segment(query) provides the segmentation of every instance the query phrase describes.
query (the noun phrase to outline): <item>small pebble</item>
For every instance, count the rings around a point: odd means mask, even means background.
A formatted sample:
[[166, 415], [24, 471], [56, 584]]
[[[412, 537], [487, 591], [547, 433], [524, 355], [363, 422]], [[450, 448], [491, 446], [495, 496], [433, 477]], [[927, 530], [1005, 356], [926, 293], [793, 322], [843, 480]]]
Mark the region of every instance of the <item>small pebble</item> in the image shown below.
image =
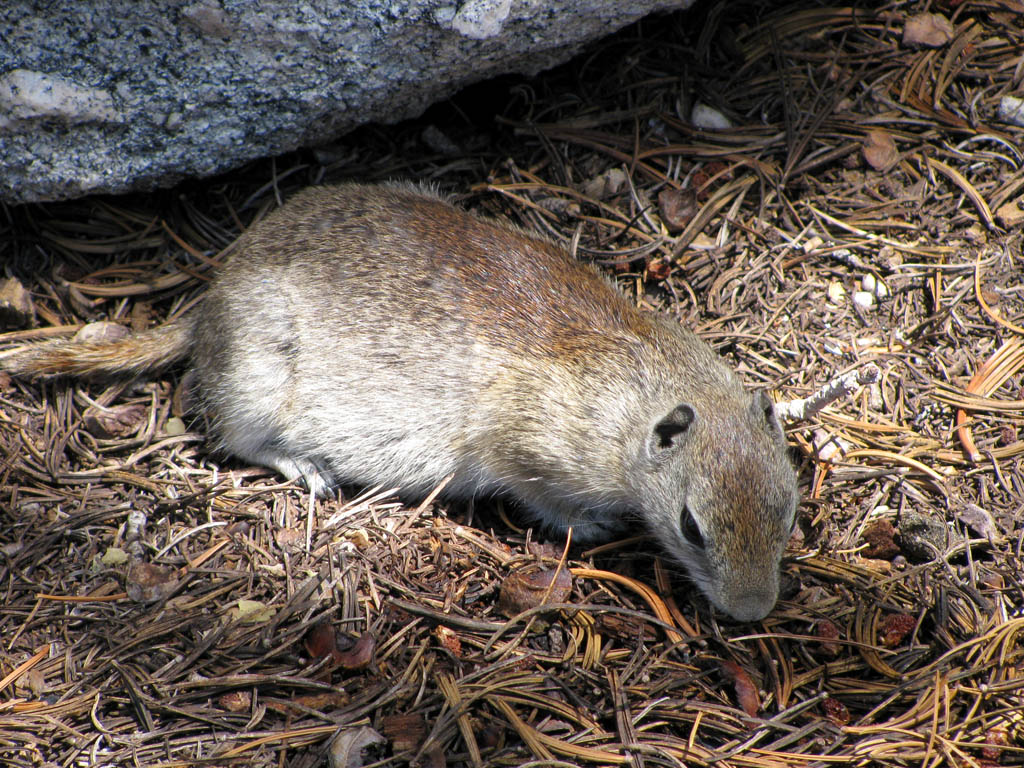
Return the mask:
[[875, 298], [874, 294], [866, 291], [858, 291], [853, 294], [852, 299], [854, 303], [864, 309], [872, 309], [875, 305]]
[[863, 291], [870, 293], [876, 298], [880, 300], [886, 298], [889, 294], [889, 290], [887, 286], [883, 281], [878, 279], [872, 273], [867, 273], [862, 278], [861, 283]]
[[835, 457], [840, 457], [848, 451], [852, 449], [853, 445], [840, 436], [831, 434], [820, 429], [814, 431], [812, 440], [818, 460], [828, 461]]
[[1021, 126], [1024, 126], [1024, 99], [1016, 96], [1007, 95], [1002, 97], [998, 109], [998, 115], [1000, 119], [1006, 122]]
[[611, 168], [583, 184], [582, 190], [585, 195], [600, 200], [607, 199], [620, 193], [626, 185], [627, 181], [625, 173], [620, 168]]
[[724, 114], [714, 108], [702, 103], [697, 103], [694, 107], [691, 114], [691, 122], [693, 126], [699, 129], [720, 130], [732, 128], [732, 123]]
[[17, 328], [31, 327], [35, 320], [35, 310], [30, 294], [18, 280], [14, 278], [0, 280], [0, 326], [7, 326]]
[[884, 408], [884, 400], [881, 389], [880, 384], [876, 382], [868, 387], [868, 407], [875, 412], [881, 412]]
[[73, 338], [75, 342], [92, 343], [106, 343], [116, 341], [129, 335], [129, 329], [121, 324], [110, 321], [97, 321], [85, 325], [77, 331]]
[[829, 284], [827, 292], [829, 301], [834, 304], [839, 304], [845, 295], [846, 292], [842, 284], [838, 281], [833, 281]]
[[178, 417], [171, 417], [165, 422], [164, 433], [169, 436], [179, 436], [186, 433], [186, 426], [183, 420]]
[[934, 516], [912, 512], [905, 512], [900, 519], [899, 530], [902, 553], [910, 560], [917, 563], [930, 562], [937, 556], [941, 556], [953, 546], [963, 542], [963, 536], [950, 528], [945, 521]]
[[822, 246], [825, 242], [819, 236], [810, 236], [802, 245], [802, 250], [806, 253], [810, 253], [816, 250]]

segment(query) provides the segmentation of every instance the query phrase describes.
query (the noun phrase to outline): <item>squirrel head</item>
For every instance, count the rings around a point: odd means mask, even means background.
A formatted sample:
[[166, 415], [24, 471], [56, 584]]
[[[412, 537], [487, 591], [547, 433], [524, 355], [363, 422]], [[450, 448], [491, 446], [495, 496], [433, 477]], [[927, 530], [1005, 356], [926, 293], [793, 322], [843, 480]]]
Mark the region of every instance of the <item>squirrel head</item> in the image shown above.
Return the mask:
[[641, 471], [636, 476], [644, 480], [636, 492], [648, 523], [669, 552], [675, 555], [711, 602], [733, 618], [743, 621], [759, 620], [769, 613], [778, 598], [780, 561], [794, 522], [797, 499], [796, 481], [783, 433], [771, 401], [764, 392], [748, 393], [739, 391], [718, 390], [713, 397], [694, 397], [663, 410], [650, 424], [641, 449]]

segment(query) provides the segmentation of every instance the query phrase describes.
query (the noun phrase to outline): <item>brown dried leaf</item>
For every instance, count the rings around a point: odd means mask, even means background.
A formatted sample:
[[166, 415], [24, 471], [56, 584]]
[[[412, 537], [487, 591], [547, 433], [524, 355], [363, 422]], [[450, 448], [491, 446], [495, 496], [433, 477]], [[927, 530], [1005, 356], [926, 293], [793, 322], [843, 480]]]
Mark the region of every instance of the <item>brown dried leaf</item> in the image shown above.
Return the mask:
[[423, 716], [418, 714], [398, 714], [382, 717], [380, 729], [383, 735], [390, 740], [394, 752], [401, 752], [418, 749], [422, 744], [426, 734], [426, 726]]
[[364, 633], [345, 650], [339, 649], [340, 639], [334, 627], [328, 621], [322, 621], [312, 627], [304, 639], [305, 649], [312, 659], [317, 660], [330, 657], [335, 664], [349, 670], [362, 669], [369, 665], [375, 648], [375, 637], [369, 633]]
[[440, 645], [458, 658], [462, 658], [462, 649], [461, 642], [457, 635], [454, 631], [447, 627], [438, 625], [435, 629], [435, 634]]
[[695, 192], [690, 188], [681, 190], [671, 188], [665, 188], [658, 194], [658, 203], [662, 220], [670, 231], [681, 231], [686, 227], [698, 212], [698, 206]]
[[619, 616], [612, 614], [597, 614], [596, 629], [602, 634], [611, 634], [632, 642], [641, 636], [645, 642], [653, 642], [657, 637], [657, 631], [648, 623], [631, 617]]
[[732, 180], [735, 176], [726, 163], [719, 161], [713, 161], [705, 164], [702, 168], [697, 170], [691, 175], [689, 189], [695, 190], [698, 201], [705, 201], [710, 198], [714, 188], [709, 186], [711, 180], [717, 176], [717, 181], [721, 182]]
[[323, 621], [313, 626], [309, 631], [303, 641], [307, 654], [315, 661], [329, 656], [333, 657], [338, 651], [337, 644], [337, 636], [334, 628], [329, 622]]
[[661, 258], [657, 258], [652, 260], [648, 265], [647, 269], [647, 273], [650, 278], [656, 280], [663, 280], [668, 278], [671, 274], [672, 265]]
[[235, 713], [249, 710], [251, 707], [251, 694], [246, 691], [232, 691], [221, 696], [217, 699], [218, 705], [223, 709]]
[[848, 708], [840, 701], [834, 698], [828, 697], [822, 703], [822, 707], [826, 718], [835, 724], [841, 726], [847, 725], [850, 721], [851, 717]]
[[83, 416], [83, 423], [89, 433], [101, 439], [109, 439], [125, 437], [136, 433], [141, 425], [145, 421], [147, 414], [146, 406], [139, 404], [126, 405], [103, 408], [92, 406], [88, 407]]
[[180, 582], [176, 569], [148, 563], [136, 563], [131, 568], [126, 579], [126, 592], [131, 600], [142, 603], [151, 603], [164, 599], [174, 592]]
[[282, 527], [275, 530], [274, 535], [275, 541], [280, 548], [285, 551], [294, 551], [302, 547], [304, 543], [304, 534], [300, 529], [288, 527]]
[[25, 684], [31, 692], [33, 696], [37, 698], [47, 691], [47, 687], [45, 681], [45, 675], [43, 671], [37, 667], [32, 667], [25, 675], [23, 679]]
[[840, 638], [840, 633], [839, 628], [831, 621], [827, 619], [818, 622], [815, 626], [815, 634], [821, 641], [820, 647], [823, 652], [832, 656], [836, 656], [839, 652], [841, 648], [840, 644], [834, 641]]
[[985, 288], [981, 288], [981, 298], [988, 304], [993, 307], [999, 304], [1001, 297], [998, 292]]
[[305, 714], [310, 710], [316, 710], [320, 712], [329, 712], [345, 708], [351, 704], [351, 697], [343, 691], [336, 691], [332, 692], [297, 696], [287, 701], [281, 700], [263, 699], [262, 703], [266, 705], [268, 709], [290, 715]]
[[737, 701], [741, 709], [750, 717], [755, 717], [760, 710], [759, 694], [757, 687], [748, 673], [736, 662], [729, 660], [723, 660], [721, 666], [726, 675], [734, 685]]
[[863, 154], [867, 163], [876, 170], [886, 172], [895, 166], [899, 159], [898, 150], [892, 137], [888, 132], [881, 129], [870, 130], [864, 140]]
[[895, 541], [896, 531], [891, 522], [885, 519], [877, 519], [866, 526], [863, 533], [862, 538], [868, 545], [861, 553], [865, 558], [874, 559], [890, 560], [901, 552]]
[[328, 754], [330, 768], [360, 768], [370, 762], [374, 762], [377, 751], [386, 743], [386, 739], [379, 733], [368, 726], [343, 730], [337, 734], [331, 743]]
[[939, 14], [931, 13], [920, 13], [907, 19], [904, 29], [902, 41], [905, 46], [937, 48], [943, 46], [950, 42], [954, 36], [954, 28], [952, 22], [947, 18]]
[[1004, 589], [1005, 582], [1001, 573], [988, 573], [980, 578], [978, 581], [990, 589], [998, 591]]
[[353, 670], [362, 669], [368, 666], [372, 659], [376, 643], [375, 637], [369, 632], [363, 634], [346, 650], [335, 652], [334, 659], [343, 669]]
[[552, 542], [539, 542], [531, 539], [526, 546], [527, 553], [539, 558], [547, 558], [556, 560], [560, 559], [563, 549], [563, 547]]
[[913, 631], [917, 623], [915, 617], [907, 614], [890, 614], [883, 620], [881, 630], [881, 642], [887, 648], [893, 648], [901, 644], [905, 639], [909, 633]]
[[981, 749], [981, 754], [983, 759], [994, 761], [998, 761], [1004, 753], [1003, 747], [1009, 746], [1009, 742], [1007, 736], [1006, 728], [1001, 726], [987, 728], [985, 731], [985, 740], [986, 746]]
[[572, 586], [572, 578], [567, 570], [559, 568], [527, 572], [518, 571], [507, 576], [502, 583], [497, 604], [498, 610], [504, 615], [511, 617], [540, 605], [547, 593], [547, 603], [564, 602], [569, 596]]

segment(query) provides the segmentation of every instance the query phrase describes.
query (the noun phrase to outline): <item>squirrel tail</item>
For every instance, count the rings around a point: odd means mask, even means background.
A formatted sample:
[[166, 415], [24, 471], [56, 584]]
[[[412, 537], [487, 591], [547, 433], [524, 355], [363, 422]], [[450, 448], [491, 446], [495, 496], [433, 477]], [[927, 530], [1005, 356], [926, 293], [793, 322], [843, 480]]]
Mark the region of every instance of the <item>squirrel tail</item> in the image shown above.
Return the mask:
[[42, 379], [66, 376], [73, 377], [106, 377], [131, 378], [159, 370], [186, 357], [190, 351], [194, 321], [188, 316], [179, 320], [114, 341], [84, 342], [67, 339], [55, 340], [29, 345], [0, 353], [0, 371], [32, 379]]

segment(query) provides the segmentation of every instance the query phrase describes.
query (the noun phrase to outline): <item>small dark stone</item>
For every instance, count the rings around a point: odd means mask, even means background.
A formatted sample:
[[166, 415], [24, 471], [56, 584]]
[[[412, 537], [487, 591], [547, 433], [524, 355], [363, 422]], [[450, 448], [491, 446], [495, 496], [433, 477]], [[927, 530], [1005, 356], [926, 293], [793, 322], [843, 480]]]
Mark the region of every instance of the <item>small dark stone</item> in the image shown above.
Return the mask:
[[945, 521], [926, 515], [911, 512], [901, 515], [899, 529], [899, 544], [906, 557], [913, 562], [928, 562], [935, 559], [937, 553], [945, 553], [955, 541], [955, 533], [946, 525]]

